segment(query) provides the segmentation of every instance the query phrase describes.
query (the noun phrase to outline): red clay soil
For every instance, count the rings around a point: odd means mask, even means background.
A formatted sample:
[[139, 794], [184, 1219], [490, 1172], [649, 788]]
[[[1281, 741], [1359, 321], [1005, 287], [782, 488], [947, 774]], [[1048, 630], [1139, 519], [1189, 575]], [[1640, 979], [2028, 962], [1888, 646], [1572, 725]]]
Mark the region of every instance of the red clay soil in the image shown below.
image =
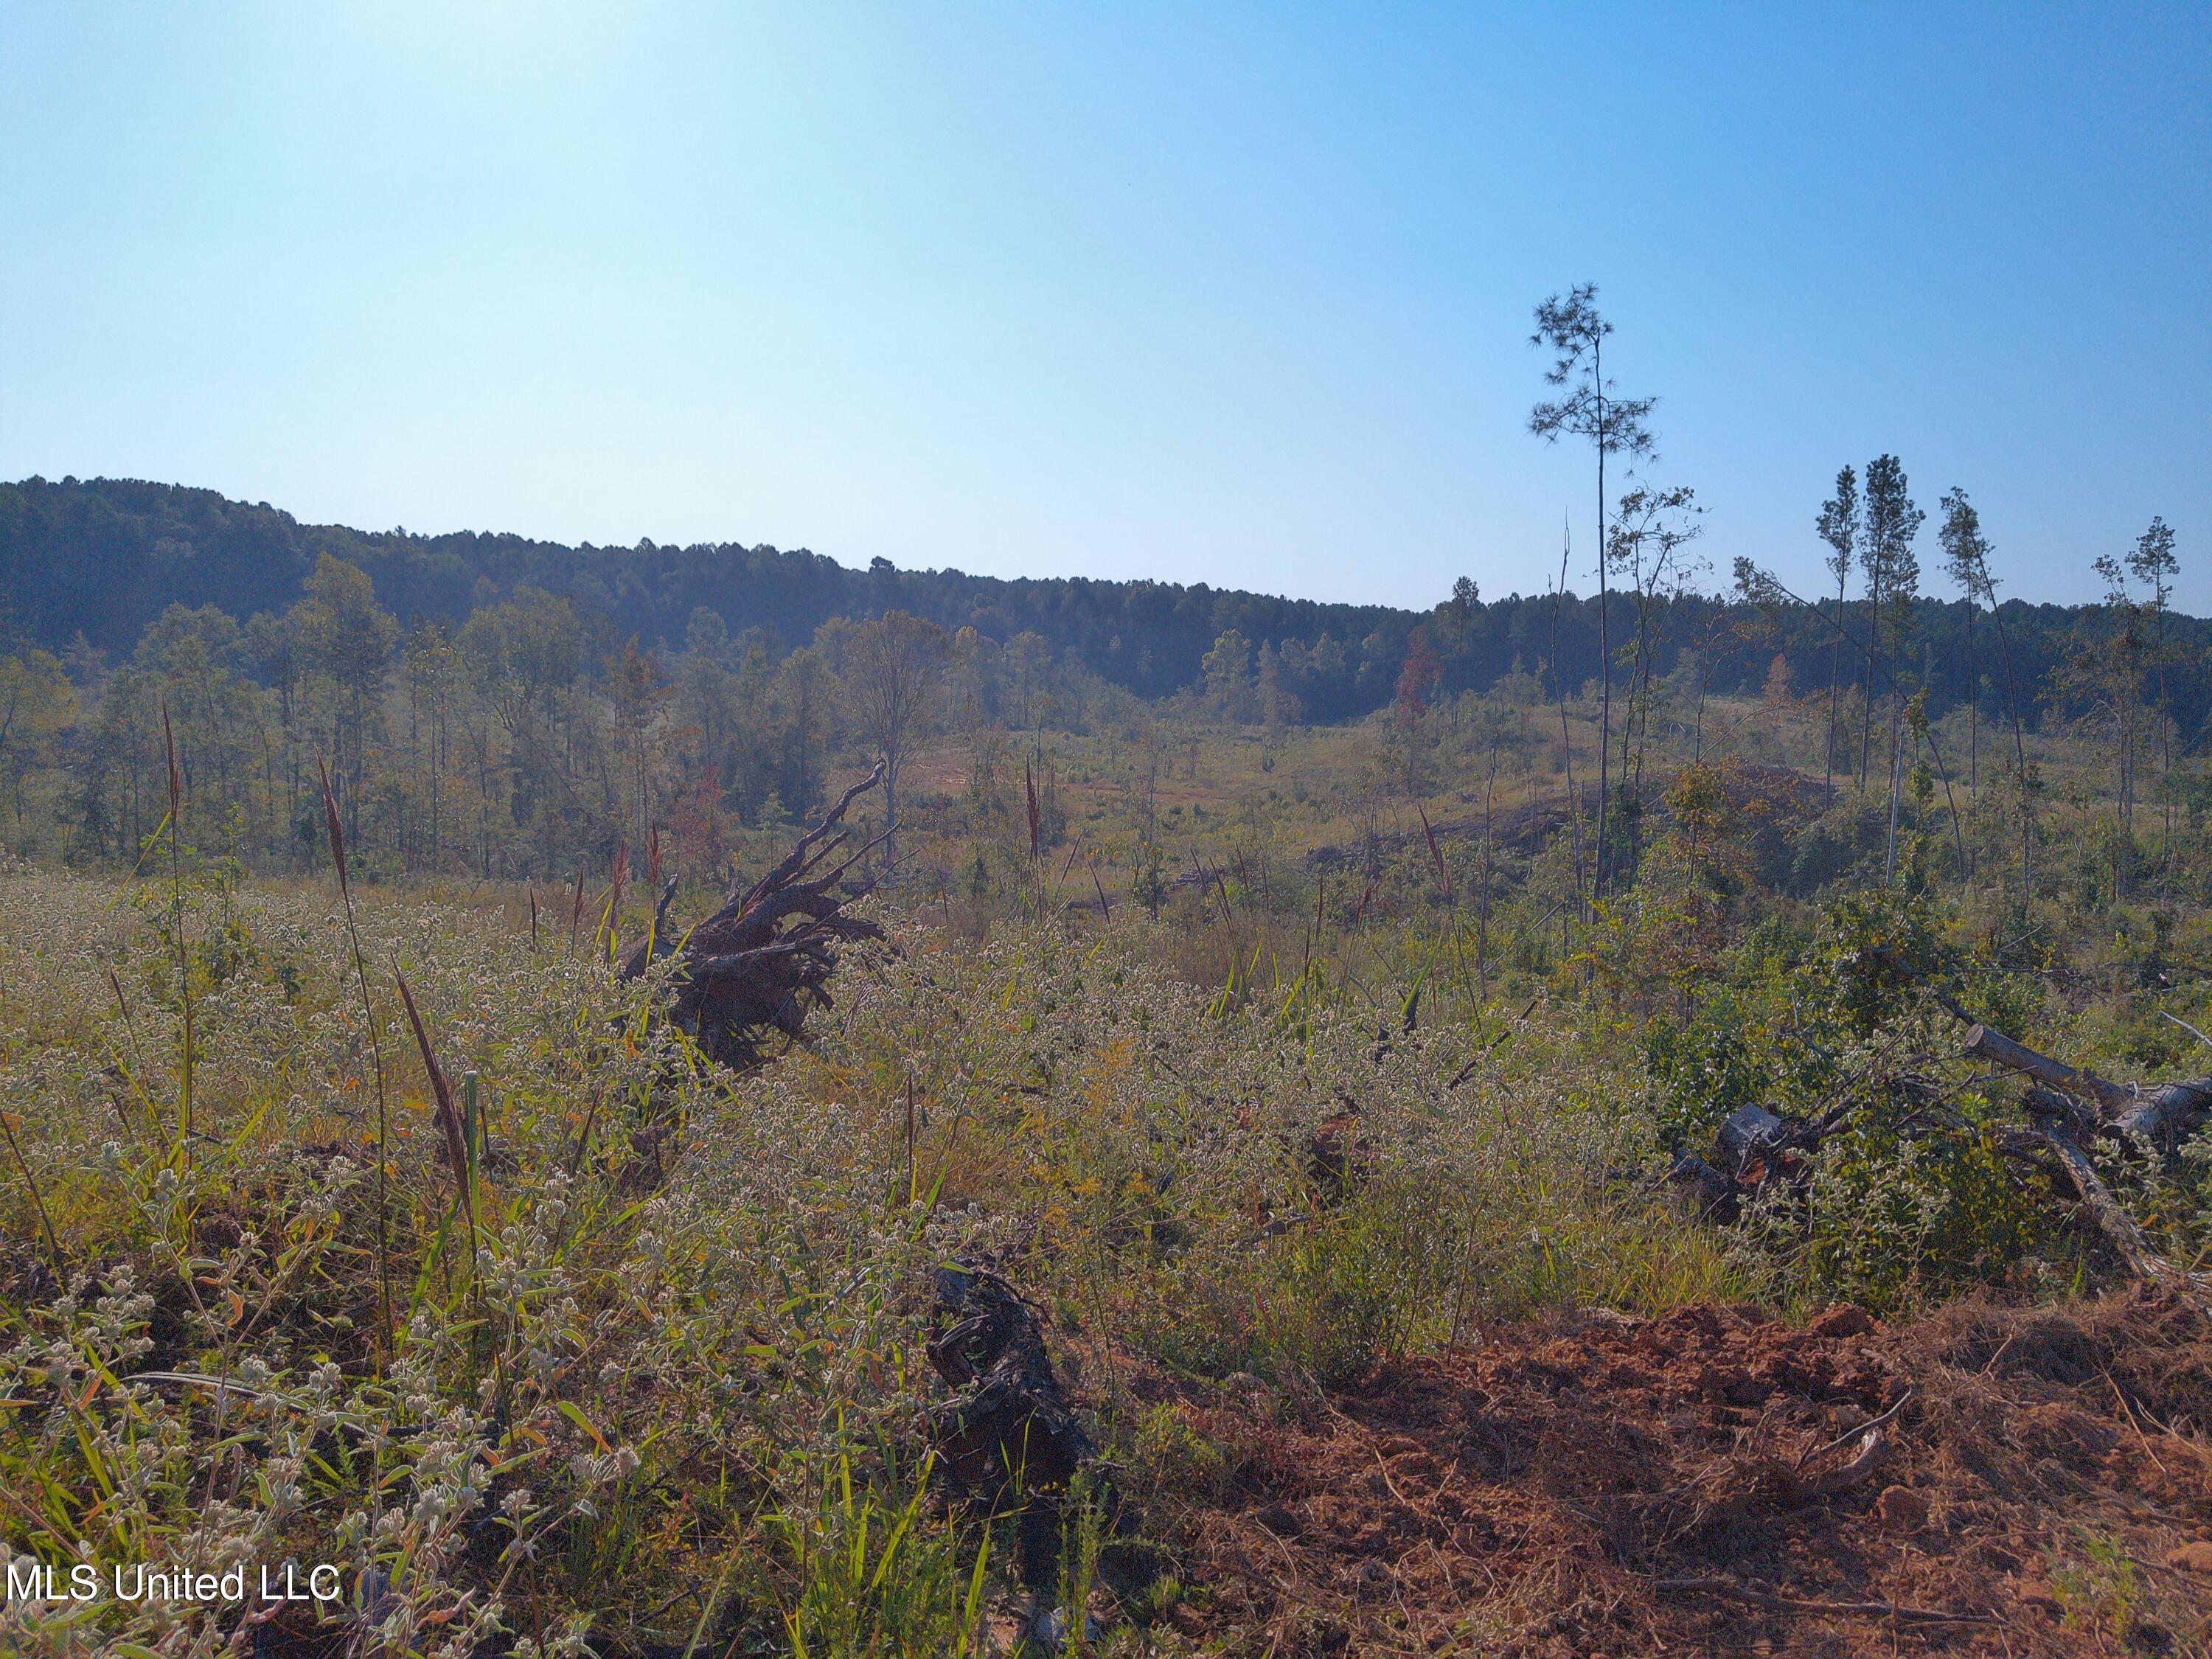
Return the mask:
[[[1200, 1391], [1152, 1376], [1138, 1386], [1233, 1455], [1229, 1489], [1172, 1518], [1191, 1595], [1168, 1616], [1195, 1649], [1240, 1655], [1437, 1654], [1616, 1656], [1680, 1653], [2212, 1654], [2212, 1321], [2191, 1304], [2128, 1296], [2062, 1310], [1960, 1304], [1917, 1323], [1884, 1328], [1850, 1307], [1793, 1328], [1747, 1310], [1689, 1309], [1655, 1321], [1586, 1314], [1523, 1328], [1470, 1353], [1387, 1364], [1360, 1384], [1326, 1397], [1280, 1399], [1255, 1382]], [[1870, 1469], [1856, 1469], [1868, 1425], [1899, 1404]]]

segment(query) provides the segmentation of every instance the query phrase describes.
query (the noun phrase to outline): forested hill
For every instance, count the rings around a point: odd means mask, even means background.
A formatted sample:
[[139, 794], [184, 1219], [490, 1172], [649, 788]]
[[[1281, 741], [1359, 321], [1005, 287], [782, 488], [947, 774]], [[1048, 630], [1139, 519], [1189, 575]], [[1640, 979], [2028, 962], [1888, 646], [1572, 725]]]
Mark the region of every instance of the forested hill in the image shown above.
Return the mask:
[[[1518, 668], [1582, 686], [1599, 668], [1598, 603], [1592, 598], [1556, 605], [1542, 592], [1426, 611], [1332, 604], [1155, 581], [991, 578], [949, 570], [905, 571], [880, 558], [860, 571], [807, 550], [726, 544], [574, 547], [507, 534], [461, 532], [436, 535], [304, 524], [270, 504], [233, 501], [212, 490], [131, 480], [0, 483], [0, 634], [64, 653], [79, 637], [113, 661], [128, 659], [147, 627], [172, 605], [216, 606], [240, 620], [290, 605], [319, 555], [331, 554], [368, 574], [379, 602], [402, 619], [461, 620], [528, 586], [568, 597], [610, 650], [634, 634], [647, 648], [680, 649], [696, 608], [718, 612], [732, 635], [760, 629], [787, 647], [802, 644], [832, 617], [862, 618], [896, 608], [1001, 641], [1033, 633], [1106, 680], [1151, 697], [1203, 684], [1206, 653], [1231, 630], [1254, 648], [1295, 644], [1301, 708], [1309, 720], [1346, 719], [1381, 707], [1393, 696], [1417, 627], [1437, 653], [1432, 683], [1442, 690], [1483, 689]], [[2002, 638], [1962, 601], [1920, 601], [1905, 661], [1939, 712], [1978, 690], [1991, 713], [2013, 692], [2029, 718], [2053, 690], [2053, 668], [2115, 623], [2107, 608], [2004, 604]], [[1846, 684], [1863, 676], [1829, 617], [1800, 606], [1761, 609], [1694, 593], [1652, 605], [1648, 646], [1657, 675], [1669, 673], [1686, 648], [1701, 654], [1712, 690], [1753, 689], [1767, 681], [1779, 657], [1799, 690], [1826, 684], [1838, 665]], [[2186, 732], [2204, 721], [2212, 623], [2172, 616], [2160, 620], [2171, 653], [2166, 694]], [[1635, 596], [1616, 592], [1609, 620], [1616, 648], [1637, 631]], [[1844, 613], [1852, 636], [1867, 636], [1861, 602]], [[1541, 590], [1546, 575], [1532, 567], [1527, 586]]]
[[[732, 634], [769, 629], [787, 646], [802, 645], [832, 617], [860, 618], [896, 607], [1003, 641], [1027, 631], [1079, 652], [1091, 671], [1147, 696], [1171, 692], [1201, 678], [1200, 659], [1222, 632], [1234, 628], [1253, 641], [1334, 637], [1358, 657], [1371, 635], [1379, 669], [1395, 665], [1418, 615], [1386, 607], [1330, 605], [1176, 584], [1060, 579], [1008, 580], [954, 571], [901, 571], [880, 558], [863, 572], [807, 550], [729, 544], [574, 547], [512, 535], [465, 532], [433, 535], [305, 524], [272, 506], [234, 501], [211, 490], [129, 480], [30, 480], [0, 486], [0, 599], [13, 629], [57, 652], [78, 634], [113, 657], [128, 656], [146, 627], [172, 604], [214, 605], [240, 619], [291, 605], [319, 555], [327, 552], [368, 573], [380, 602], [399, 617], [459, 620], [527, 583], [562, 595], [649, 647], [680, 648], [695, 607], [718, 611]], [[1387, 674], [1370, 702], [1388, 696]]]

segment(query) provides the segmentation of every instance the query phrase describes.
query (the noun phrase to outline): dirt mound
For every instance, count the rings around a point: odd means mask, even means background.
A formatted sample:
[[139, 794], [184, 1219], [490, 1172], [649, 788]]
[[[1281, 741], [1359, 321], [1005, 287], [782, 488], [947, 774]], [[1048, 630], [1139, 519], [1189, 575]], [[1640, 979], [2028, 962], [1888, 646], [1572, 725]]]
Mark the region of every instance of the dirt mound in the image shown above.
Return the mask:
[[1208, 1650], [1258, 1654], [1643, 1654], [1726, 1650], [1829, 1654], [1929, 1650], [1989, 1654], [2212, 1653], [2212, 1324], [2192, 1305], [2135, 1297], [2057, 1311], [1961, 1305], [1915, 1325], [1883, 1328], [1854, 1308], [1791, 1327], [1747, 1309], [1692, 1308], [1650, 1322], [1595, 1313], [1524, 1328], [1473, 1353], [1389, 1364], [1346, 1393], [1279, 1399], [1249, 1382], [1209, 1391], [1153, 1380], [1149, 1390], [1239, 1458], [1229, 1491], [1180, 1516], [1193, 1595], [1170, 1616]]

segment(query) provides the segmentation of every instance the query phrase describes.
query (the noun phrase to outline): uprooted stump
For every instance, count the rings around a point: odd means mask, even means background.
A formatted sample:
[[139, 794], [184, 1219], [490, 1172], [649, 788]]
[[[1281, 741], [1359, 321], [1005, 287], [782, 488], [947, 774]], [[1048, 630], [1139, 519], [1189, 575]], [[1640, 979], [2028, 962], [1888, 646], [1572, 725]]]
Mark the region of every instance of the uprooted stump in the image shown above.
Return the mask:
[[1063, 1396], [1045, 1347], [1040, 1315], [1001, 1276], [971, 1263], [956, 1261], [936, 1272], [935, 1304], [940, 1329], [927, 1346], [931, 1364], [958, 1393], [932, 1413], [931, 1430], [946, 1483], [970, 1506], [988, 1514], [1018, 1516], [1021, 1579], [1032, 1590], [1049, 1586], [1058, 1561], [1063, 1506], [1074, 1477], [1095, 1455], [1095, 1448]]
[[672, 982], [670, 1015], [710, 1058], [739, 1069], [760, 1063], [772, 1042], [796, 1040], [811, 1011], [832, 1004], [828, 986], [842, 945], [860, 940], [880, 940], [885, 935], [875, 921], [848, 914], [846, 907], [868, 888], [841, 885], [870, 847], [863, 847], [821, 875], [815, 872], [848, 839], [842, 823], [854, 798], [882, 781], [884, 768], [880, 761], [868, 776], [846, 791], [823, 820], [803, 836], [782, 861], [749, 889], [732, 894], [720, 909], [680, 935], [668, 926], [667, 912], [677, 887], [672, 879], [661, 890], [651, 932], [623, 963], [623, 977], [636, 978], [653, 962], [676, 957], [682, 969]]

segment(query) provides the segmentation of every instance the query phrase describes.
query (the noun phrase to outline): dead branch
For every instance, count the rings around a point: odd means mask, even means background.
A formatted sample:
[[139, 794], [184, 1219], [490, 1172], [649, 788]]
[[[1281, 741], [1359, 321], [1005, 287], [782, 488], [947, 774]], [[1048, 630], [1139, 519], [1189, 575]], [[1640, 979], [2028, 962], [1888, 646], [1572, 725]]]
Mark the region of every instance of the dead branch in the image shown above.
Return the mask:
[[1970, 1029], [1964, 1043], [1966, 1052], [2033, 1077], [2052, 1089], [2092, 1100], [2103, 1112], [2117, 1114], [2136, 1103], [2136, 1091], [2035, 1051], [1994, 1028], [1978, 1022]]
[[2026, 1074], [2057, 1093], [2093, 1104], [2096, 1114], [2091, 1124], [2075, 1123], [2075, 1130], [2142, 1137], [2168, 1152], [2212, 1118], [2212, 1079], [2179, 1079], [2155, 1085], [2117, 1083], [2036, 1052], [1987, 1024], [1975, 1024], [1966, 1038], [1966, 1051]]
[[2157, 1252], [2138, 1224], [2126, 1212], [2097, 1173], [2090, 1159], [2072, 1136], [2059, 1127], [2032, 1127], [2026, 1133], [2056, 1154], [2085, 1208], [2112, 1243], [2132, 1276], [2153, 1283], [2190, 1287], [2194, 1277], [2173, 1267]]
[[1917, 1389], [1909, 1384], [1897, 1401], [1877, 1417], [1832, 1441], [1810, 1450], [1800, 1457], [1796, 1467], [1800, 1471], [1832, 1452], [1840, 1449], [1856, 1440], [1863, 1442], [1896, 1419], [1913, 1397]]
[[1987, 1024], [1975, 1024], [1966, 1036], [1965, 1050], [2036, 1079], [2022, 1097], [2031, 1118], [2029, 1129], [2007, 1138], [2008, 1151], [2036, 1146], [2053, 1152], [2087, 1211], [2114, 1246], [2131, 1276], [2201, 1296], [2212, 1287], [2212, 1277], [2179, 1269], [2160, 1255], [2100, 1176], [2082, 1144], [2085, 1136], [2140, 1137], [2168, 1152], [2212, 1118], [2212, 1079], [2176, 1080], [2147, 1089], [2141, 1084], [2121, 1085], [2039, 1053]]
[[1877, 1425], [1869, 1425], [1858, 1431], [1857, 1449], [1850, 1461], [1824, 1474], [1804, 1479], [1802, 1483], [1808, 1496], [1835, 1496], [1869, 1480], [1887, 1459], [1890, 1443]]

